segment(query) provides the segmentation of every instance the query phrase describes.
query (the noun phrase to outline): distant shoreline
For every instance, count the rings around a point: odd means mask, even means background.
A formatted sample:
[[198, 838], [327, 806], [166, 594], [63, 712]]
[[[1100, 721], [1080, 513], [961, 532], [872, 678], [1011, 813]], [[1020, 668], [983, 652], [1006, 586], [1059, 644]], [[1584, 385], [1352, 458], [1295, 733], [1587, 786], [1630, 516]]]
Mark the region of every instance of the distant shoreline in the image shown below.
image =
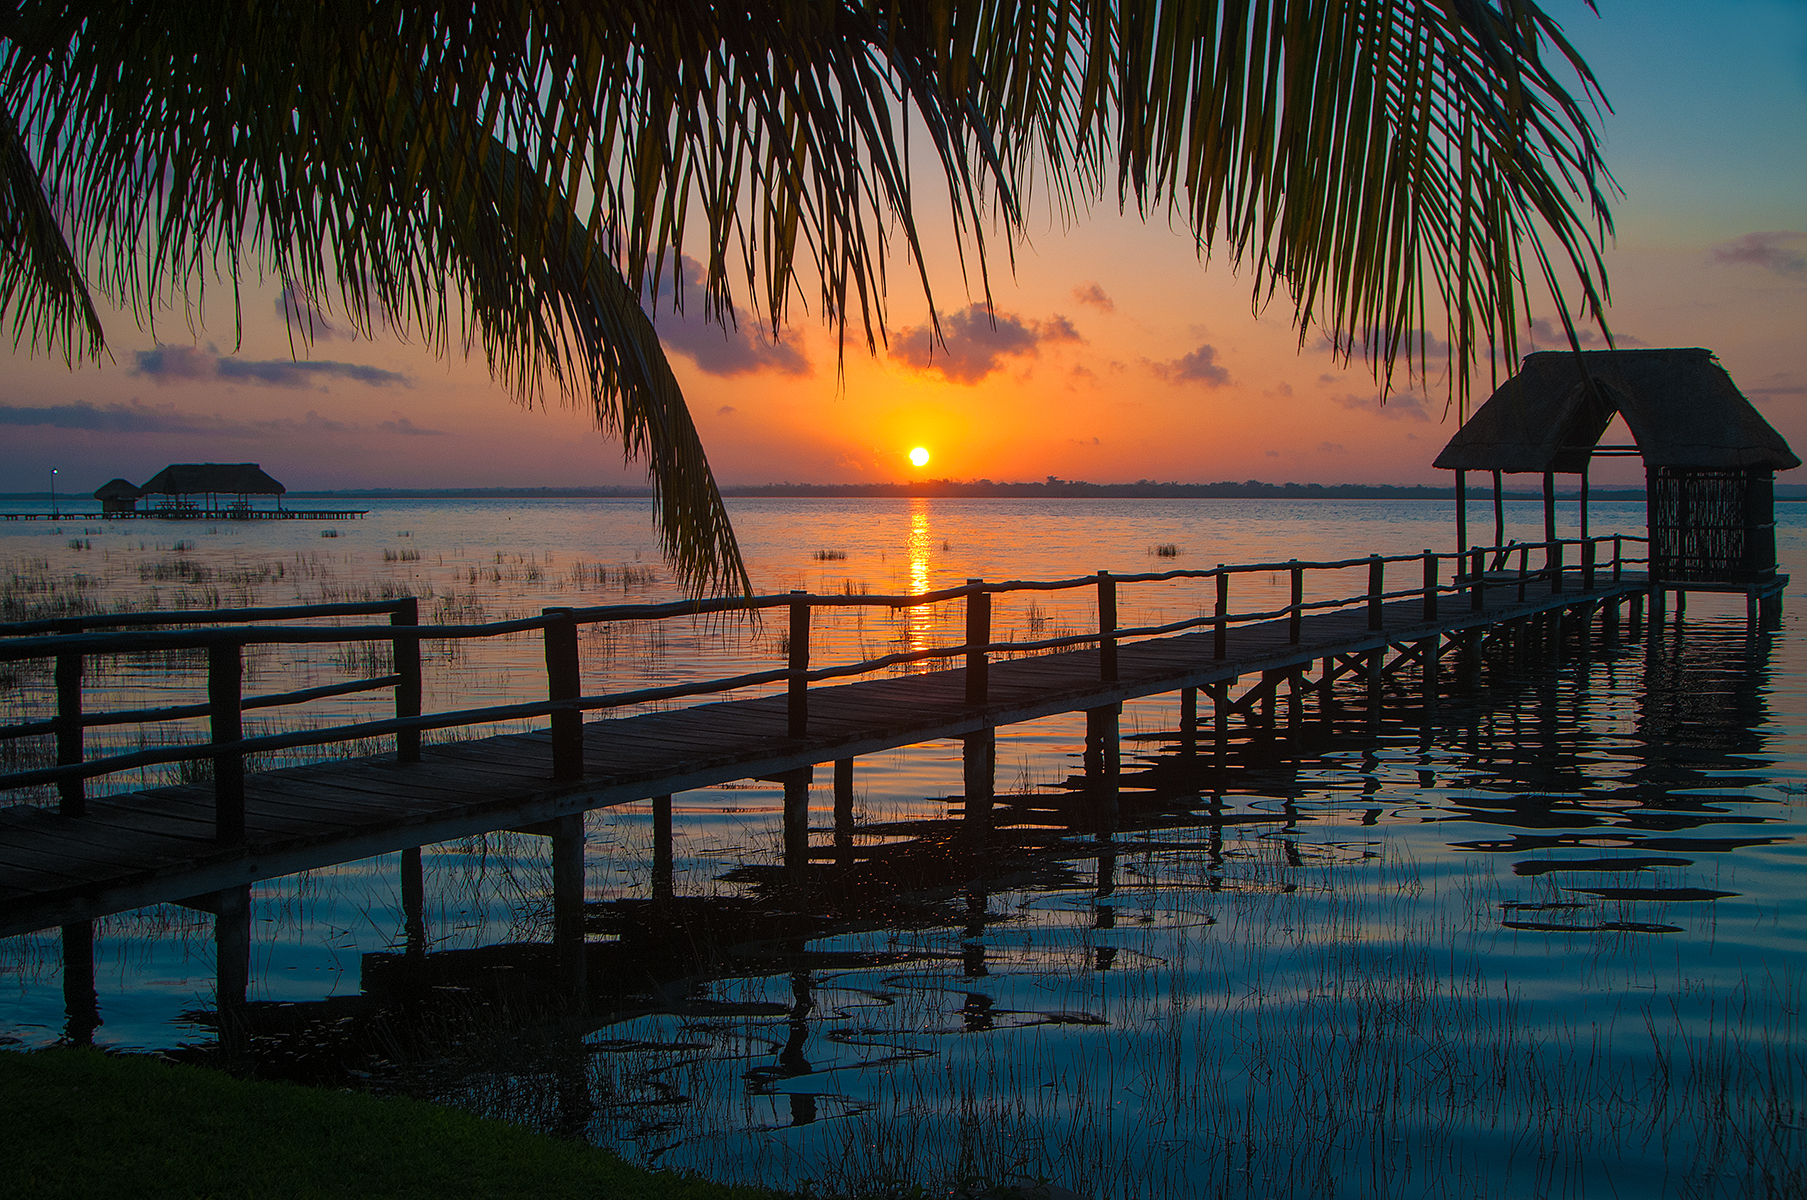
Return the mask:
[[[1455, 488], [1425, 485], [1271, 484], [1255, 481], [1192, 484], [1144, 481], [1110, 484], [1051, 479], [1043, 483], [940, 480], [877, 484], [797, 484], [729, 485], [721, 488], [724, 497], [831, 499], [854, 498], [990, 498], [1013, 499], [1086, 498], [1111, 499], [1454, 500]], [[651, 498], [651, 487], [566, 487], [498, 488], [365, 488], [289, 491], [284, 501], [331, 499], [504, 499]], [[1590, 488], [1590, 500], [1638, 502], [1645, 500], [1644, 488]], [[1807, 500], [1807, 485], [1776, 485], [1777, 501]], [[30, 492], [0, 492], [0, 501], [49, 501], [49, 491]], [[1489, 482], [1468, 488], [1469, 503], [1487, 504], [1493, 496]], [[58, 492], [55, 499], [72, 506], [90, 499], [87, 491]], [[1520, 501], [1542, 499], [1542, 491], [1508, 490], [1503, 498]], [[1574, 501], [1579, 492], [1572, 487], [1557, 492], [1559, 499]]]

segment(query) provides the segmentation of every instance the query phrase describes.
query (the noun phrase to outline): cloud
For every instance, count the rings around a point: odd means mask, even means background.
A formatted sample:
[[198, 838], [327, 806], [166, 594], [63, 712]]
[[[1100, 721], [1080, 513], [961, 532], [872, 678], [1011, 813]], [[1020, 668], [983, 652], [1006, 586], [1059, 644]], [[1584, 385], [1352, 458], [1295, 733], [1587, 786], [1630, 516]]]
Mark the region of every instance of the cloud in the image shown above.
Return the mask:
[[1807, 254], [1788, 245], [1807, 238], [1807, 231], [1769, 231], [1749, 233], [1711, 247], [1713, 259], [1722, 263], [1753, 265], [1783, 276], [1796, 277], [1807, 275]]
[[1228, 370], [1216, 362], [1217, 349], [1209, 344], [1201, 344], [1197, 349], [1177, 359], [1164, 363], [1149, 363], [1156, 376], [1167, 382], [1174, 383], [1198, 382], [1209, 388], [1221, 387], [1231, 381]]
[[355, 340], [355, 333], [349, 328], [342, 329], [333, 323], [319, 307], [300, 294], [292, 283], [284, 287], [274, 303], [276, 314], [291, 329], [306, 336], [313, 341]]
[[413, 436], [442, 436], [446, 432], [418, 426], [404, 416], [372, 427], [327, 418], [312, 410], [299, 420], [291, 418], [246, 422], [215, 415], [184, 412], [171, 405], [147, 405], [135, 398], [128, 403], [97, 406], [86, 402], [40, 407], [0, 406], [0, 426], [44, 426], [109, 434], [160, 434], [205, 435], [244, 439], [288, 437], [301, 433], [358, 434], [378, 431]]
[[1114, 312], [1116, 307], [1114, 300], [1095, 282], [1089, 281], [1075, 287], [1072, 294], [1077, 302], [1094, 307], [1103, 312], [1108, 313]]
[[[1551, 318], [1536, 318], [1531, 323], [1529, 331], [1533, 349], [1540, 343], [1565, 348], [1569, 347], [1569, 338], [1562, 326]], [[1575, 324], [1576, 341], [1583, 347], [1605, 348], [1605, 340], [1595, 326], [1579, 322]], [[1650, 343], [1634, 335], [1621, 332], [1613, 334], [1616, 349], [1647, 347]]]
[[149, 377], [160, 386], [171, 382], [217, 380], [293, 388], [313, 386], [319, 378], [345, 378], [374, 387], [413, 386], [410, 376], [362, 364], [324, 360], [246, 360], [224, 357], [197, 348], [159, 344], [149, 351], [134, 351], [133, 374]]
[[[669, 350], [686, 356], [705, 374], [726, 377], [765, 372], [794, 377], [814, 374], [810, 360], [793, 344], [770, 341], [762, 323], [748, 317], [738, 306], [730, 305], [726, 325], [707, 319], [701, 293], [704, 277], [702, 265], [689, 255], [680, 256], [676, 284], [670, 275], [661, 275], [652, 303], [653, 320], [661, 341]], [[687, 301], [687, 307], [680, 308], [679, 300]]]
[[1010, 357], [1034, 357], [1041, 343], [1084, 342], [1070, 320], [1057, 314], [1046, 322], [1026, 321], [1014, 314], [997, 313], [978, 303], [946, 316], [942, 323], [945, 347], [935, 347], [929, 326], [907, 327], [897, 332], [889, 356], [919, 370], [933, 370], [949, 381], [972, 385], [1003, 366], [1003, 360]]
[[1346, 448], [1343, 444], [1324, 441], [1319, 443], [1318, 448], [1320, 452], [1328, 454], [1340, 454], [1346, 452]]
[[194, 347], [172, 346], [157, 344], [151, 351], [134, 351], [135, 363], [133, 373], [151, 377], [160, 383], [167, 380], [205, 379], [217, 375], [218, 357]]
[[1410, 393], [1402, 393], [1391, 396], [1382, 403], [1378, 394], [1366, 396], [1346, 393], [1332, 397], [1333, 402], [1346, 409], [1371, 411], [1388, 420], [1408, 419], [1415, 422], [1428, 422], [1430, 418], [1424, 398]]
[[222, 357], [218, 362], [218, 377], [229, 380], [245, 380], [264, 385], [294, 388], [312, 386], [318, 376], [346, 378], [375, 387], [381, 387], [397, 384], [411, 387], [411, 381], [407, 375], [360, 364], [322, 360], [306, 361], [275, 360], [249, 361]]
[[382, 431], [408, 436], [447, 436], [445, 431], [417, 426], [409, 418], [398, 416], [395, 420], [382, 422], [379, 426]]
[[717, 415], [724, 417], [732, 415], [739, 410], [733, 405], [721, 405], [717, 411]]

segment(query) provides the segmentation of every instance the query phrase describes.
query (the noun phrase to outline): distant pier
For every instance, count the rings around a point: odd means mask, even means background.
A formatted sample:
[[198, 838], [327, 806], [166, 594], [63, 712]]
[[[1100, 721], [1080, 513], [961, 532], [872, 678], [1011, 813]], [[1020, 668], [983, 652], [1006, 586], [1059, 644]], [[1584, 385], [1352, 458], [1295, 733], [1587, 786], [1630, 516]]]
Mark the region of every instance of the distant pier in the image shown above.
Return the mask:
[[236, 508], [212, 509], [190, 507], [132, 511], [97, 512], [10, 513], [0, 514], [7, 521], [116, 521], [125, 520], [232, 521], [310, 520], [353, 520], [368, 514], [368, 510], [308, 510]]

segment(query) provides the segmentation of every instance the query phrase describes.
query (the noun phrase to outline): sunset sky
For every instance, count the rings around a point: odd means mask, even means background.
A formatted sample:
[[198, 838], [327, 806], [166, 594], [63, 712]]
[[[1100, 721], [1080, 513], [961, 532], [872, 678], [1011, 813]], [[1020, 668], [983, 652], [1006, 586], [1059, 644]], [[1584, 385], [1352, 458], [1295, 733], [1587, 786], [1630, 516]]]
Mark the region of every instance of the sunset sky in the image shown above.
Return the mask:
[[[801, 309], [778, 345], [765, 343], [749, 320], [734, 331], [662, 315], [659, 327], [723, 483], [888, 481], [913, 478], [1355, 482], [1448, 482], [1428, 465], [1455, 427], [1438, 380], [1395, 393], [1383, 408], [1361, 363], [1338, 366], [1313, 332], [1302, 351], [1283, 304], [1254, 315], [1249, 281], [1221, 261], [1201, 265], [1183, 232], [1118, 214], [1110, 203], [1066, 226], [1042, 209], [1014, 266], [994, 260], [995, 324], [971, 303], [943, 237], [929, 248], [949, 345], [929, 357], [925, 306], [908, 263], [892, 263], [889, 353], [851, 344], [840, 376], [832, 334]], [[0, 387], [0, 491], [42, 490], [53, 466], [71, 492], [119, 475], [140, 483], [170, 461], [257, 461], [292, 488], [600, 485], [644, 480], [579, 412], [514, 406], [478, 362], [444, 361], [386, 335], [369, 341], [330, 333], [294, 359], [274, 284], [246, 292], [244, 340], [237, 346], [227, 290], [210, 299], [197, 330], [180, 310], [161, 315], [154, 335], [118, 312], [107, 317], [114, 362], [69, 372], [57, 358], [16, 353]], [[1600, 0], [1597, 19], [1579, 0], [1546, 0], [1597, 72], [1617, 112], [1603, 117], [1606, 159], [1623, 189], [1610, 259], [1613, 327], [1624, 345], [1709, 346], [1796, 451], [1807, 452], [1807, 0], [1716, 0], [1713, 4]], [[1594, 473], [1599, 483], [1632, 482], [1637, 464], [1607, 460]], [[1544, 310], [1536, 344], [1557, 345]], [[932, 453], [921, 469], [906, 458], [917, 445]]]

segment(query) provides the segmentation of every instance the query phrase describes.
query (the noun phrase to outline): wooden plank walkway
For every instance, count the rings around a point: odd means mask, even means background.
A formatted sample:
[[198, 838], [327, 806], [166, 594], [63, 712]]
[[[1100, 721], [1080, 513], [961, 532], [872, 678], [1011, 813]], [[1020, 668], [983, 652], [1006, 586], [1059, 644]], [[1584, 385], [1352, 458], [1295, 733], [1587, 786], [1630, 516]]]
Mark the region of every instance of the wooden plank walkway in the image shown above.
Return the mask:
[[592, 809], [754, 777], [768, 777], [812, 765], [1185, 688], [1418, 641], [1585, 603], [1619, 600], [1649, 588], [1641, 573], [1581, 594], [1579, 572], [1571, 572], [1571, 591], [1551, 595], [1546, 580], [1520, 603], [1514, 574], [1488, 591], [1484, 610], [1472, 611], [1466, 595], [1444, 596], [1439, 620], [1425, 621], [1418, 598], [1387, 603], [1381, 632], [1370, 631], [1363, 606], [1305, 615], [1299, 644], [1291, 644], [1286, 619], [1229, 628], [1226, 659], [1216, 659], [1212, 631], [1122, 644], [1116, 681], [1102, 683], [1097, 649], [991, 662], [987, 704], [965, 703], [965, 671], [954, 669], [810, 689], [808, 738], [788, 738], [784, 695], [586, 722], [582, 781], [553, 782], [549, 733], [496, 736], [427, 747], [419, 763], [401, 764], [388, 757], [346, 760], [252, 774], [246, 780], [246, 842], [230, 846], [215, 841], [213, 793], [208, 787], [172, 787], [90, 800], [81, 819], [29, 805], [0, 809], [0, 936], [22, 933], [413, 847], [548, 821]]

